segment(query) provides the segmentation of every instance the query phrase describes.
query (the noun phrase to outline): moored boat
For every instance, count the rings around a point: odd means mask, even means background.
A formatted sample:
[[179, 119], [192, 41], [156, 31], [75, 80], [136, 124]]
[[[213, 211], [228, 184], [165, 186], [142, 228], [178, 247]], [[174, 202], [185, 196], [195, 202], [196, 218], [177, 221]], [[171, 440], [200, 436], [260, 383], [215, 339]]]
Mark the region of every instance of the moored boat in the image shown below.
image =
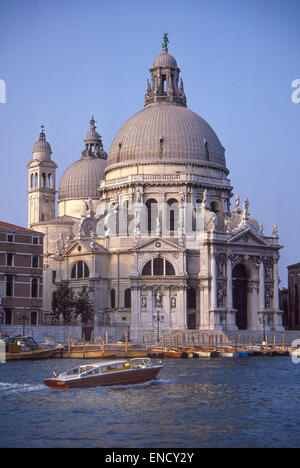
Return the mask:
[[237, 353], [238, 357], [248, 357], [252, 356], [252, 352], [249, 350], [245, 348], [237, 348]]
[[111, 359], [117, 357], [117, 352], [115, 351], [105, 349], [104, 347], [98, 344], [75, 343], [77, 344], [68, 345], [64, 346], [63, 350], [57, 352], [55, 357], [78, 359]]
[[115, 342], [117, 343], [108, 343], [104, 345], [104, 349], [106, 353], [110, 352], [114, 354], [117, 358], [129, 358], [147, 357], [148, 355], [149, 350], [144, 348], [141, 346], [137, 344], [133, 343]]
[[5, 357], [6, 361], [19, 360], [30, 360], [47, 359], [51, 357], [59, 347], [59, 345], [56, 347], [42, 347], [31, 337], [4, 337], [3, 340], [5, 344]]
[[221, 357], [232, 358], [237, 356], [237, 352], [233, 349], [231, 348], [225, 348], [220, 351], [221, 353]]
[[144, 383], [155, 379], [157, 375], [163, 366], [161, 365], [153, 365], [149, 358], [136, 358], [129, 360], [123, 360], [103, 362], [81, 365], [71, 369], [56, 376], [55, 373], [52, 378], [44, 380], [44, 384], [49, 387], [55, 389], [89, 388], [90, 387], [118, 385], [130, 385]]
[[149, 357], [166, 358], [178, 358], [182, 357], [183, 351], [172, 348], [166, 347], [161, 347], [157, 346], [159, 347], [152, 347], [149, 353], [148, 354]]

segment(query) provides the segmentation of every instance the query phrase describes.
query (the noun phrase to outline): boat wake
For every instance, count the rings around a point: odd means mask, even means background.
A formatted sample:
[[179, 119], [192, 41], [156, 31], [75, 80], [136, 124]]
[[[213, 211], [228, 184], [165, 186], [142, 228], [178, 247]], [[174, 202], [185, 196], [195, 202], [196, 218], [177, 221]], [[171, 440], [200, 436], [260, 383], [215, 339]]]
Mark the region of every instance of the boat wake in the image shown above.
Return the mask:
[[0, 382], [0, 396], [3, 396], [8, 393], [18, 393], [29, 392], [40, 391], [46, 389], [46, 387], [45, 386], [41, 384], [37, 385], [31, 384], [27, 384], [13, 383], [15, 384], [10, 383]]
[[162, 384], [171, 383], [175, 382], [175, 380], [167, 379], [154, 379], [152, 380], [147, 382], [141, 383], [132, 384], [128, 385], [115, 385], [111, 387], [111, 390], [125, 389], [136, 388], [143, 388], [148, 387], [154, 385], [158, 385]]

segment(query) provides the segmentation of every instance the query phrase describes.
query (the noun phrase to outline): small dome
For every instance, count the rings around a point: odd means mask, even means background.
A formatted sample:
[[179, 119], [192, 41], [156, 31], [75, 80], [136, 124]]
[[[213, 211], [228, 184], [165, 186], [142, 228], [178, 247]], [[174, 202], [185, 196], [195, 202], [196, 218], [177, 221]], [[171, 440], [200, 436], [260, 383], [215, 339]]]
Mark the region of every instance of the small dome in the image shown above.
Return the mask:
[[52, 152], [50, 144], [46, 141], [46, 138], [44, 130], [44, 126], [42, 124], [42, 132], [40, 133], [39, 140], [34, 144], [33, 149], [34, 158], [37, 159], [41, 160], [45, 159], [49, 159]]
[[177, 64], [176, 59], [165, 50], [162, 53], [157, 56], [153, 63], [153, 68], [160, 67], [165, 67], [170, 68], [168, 67], [177, 68]]
[[43, 152], [52, 153], [51, 147], [49, 143], [47, 141], [43, 140], [40, 140], [35, 143], [33, 148], [33, 152]]
[[61, 178], [58, 191], [58, 196], [59, 200], [68, 199], [99, 197], [98, 186], [100, 180], [104, 179], [104, 172], [106, 165], [106, 160], [98, 157], [84, 157], [73, 163], [64, 173]]

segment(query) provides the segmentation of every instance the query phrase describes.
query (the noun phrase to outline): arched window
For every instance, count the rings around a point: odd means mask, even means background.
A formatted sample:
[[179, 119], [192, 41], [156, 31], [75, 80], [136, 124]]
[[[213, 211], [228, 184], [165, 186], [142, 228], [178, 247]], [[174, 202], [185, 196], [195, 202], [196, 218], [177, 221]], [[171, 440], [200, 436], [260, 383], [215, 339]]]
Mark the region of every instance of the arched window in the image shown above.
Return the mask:
[[48, 188], [52, 188], [52, 175], [50, 174], [48, 174]]
[[115, 290], [113, 289], [112, 288], [110, 292], [110, 296], [111, 308], [114, 309], [115, 309]]
[[39, 174], [35, 173], [35, 187], [39, 186], [38, 185], [38, 175]]
[[156, 200], [154, 199], [150, 199], [146, 201], [147, 214], [147, 218], [148, 232], [152, 232], [155, 231], [157, 218], [158, 216], [158, 205]]
[[172, 264], [167, 260], [163, 258], [159, 257], [157, 258], [152, 259], [145, 264], [142, 271], [142, 276], [174, 276], [175, 274], [175, 270]]
[[46, 186], [46, 174], [44, 173], [42, 173], [42, 188], [45, 188]]
[[31, 174], [30, 181], [30, 188], [33, 188], [34, 186], [34, 174]]
[[73, 266], [71, 274], [71, 279], [89, 278], [89, 269], [86, 263], [82, 261], [77, 261]]
[[125, 308], [131, 308], [131, 289], [129, 288], [125, 290], [124, 297], [124, 304]]
[[168, 224], [169, 230], [171, 233], [178, 229], [178, 201], [175, 199], [171, 199], [167, 201], [168, 205]]

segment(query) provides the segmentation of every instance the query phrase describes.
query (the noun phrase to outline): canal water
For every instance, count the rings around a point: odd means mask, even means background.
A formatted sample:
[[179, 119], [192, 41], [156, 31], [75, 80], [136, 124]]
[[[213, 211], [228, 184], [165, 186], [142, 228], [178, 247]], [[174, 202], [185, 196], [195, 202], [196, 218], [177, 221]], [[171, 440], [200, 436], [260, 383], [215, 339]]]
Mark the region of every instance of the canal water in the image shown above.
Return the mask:
[[116, 448], [189, 448], [216, 447], [300, 447], [300, 392], [299, 388], [300, 374], [300, 365], [293, 364], [289, 357], [257, 358], [219, 359], [168, 359], [157, 380], [146, 384], [127, 387], [101, 387], [90, 389], [56, 391], [44, 386], [42, 380], [52, 375], [54, 368], [61, 372], [83, 362], [76, 360], [47, 360], [31, 362], [12, 362], [0, 365], [0, 447], [93, 447]]

